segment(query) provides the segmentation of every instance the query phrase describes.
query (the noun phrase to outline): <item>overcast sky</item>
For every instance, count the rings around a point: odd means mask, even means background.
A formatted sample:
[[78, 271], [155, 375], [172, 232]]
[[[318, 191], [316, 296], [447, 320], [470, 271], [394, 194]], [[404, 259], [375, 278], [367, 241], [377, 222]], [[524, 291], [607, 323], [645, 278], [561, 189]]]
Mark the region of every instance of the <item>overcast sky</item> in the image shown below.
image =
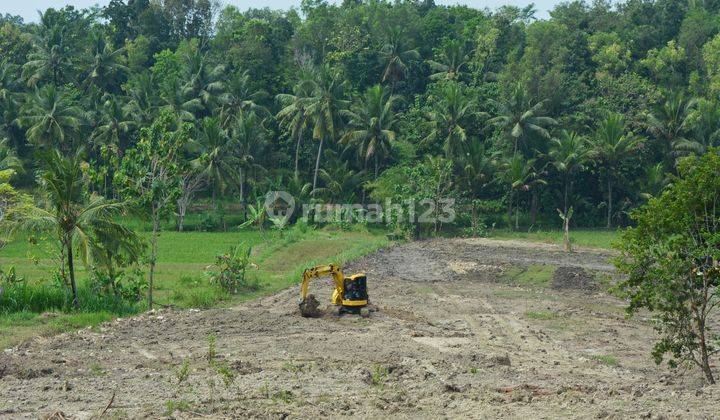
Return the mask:
[[[68, 4], [73, 5], [77, 8], [84, 8], [97, 4], [104, 6], [110, 0], [0, 0], [0, 14], [8, 13], [21, 16], [27, 21], [35, 21], [37, 17], [37, 10], [44, 10], [50, 7], [58, 8]], [[502, 5], [510, 4], [520, 6], [525, 6], [530, 3], [535, 3], [538, 12], [537, 16], [543, 18], [548, 16], [547, 11], [562, 0], [442, 0], [436, 0], [436, 4], [466, 4], [473, 7], [480, 8], [488, 7], [492, 9]], [[275, 9], [287, 9], [293, 6], [299, 7], [300, 0], [255, 0], [251, 1], [235, 0], [220, 0], [226, 4], [233, 4], [243, 10], [252, 7], [260, 8], [267, 7]]]

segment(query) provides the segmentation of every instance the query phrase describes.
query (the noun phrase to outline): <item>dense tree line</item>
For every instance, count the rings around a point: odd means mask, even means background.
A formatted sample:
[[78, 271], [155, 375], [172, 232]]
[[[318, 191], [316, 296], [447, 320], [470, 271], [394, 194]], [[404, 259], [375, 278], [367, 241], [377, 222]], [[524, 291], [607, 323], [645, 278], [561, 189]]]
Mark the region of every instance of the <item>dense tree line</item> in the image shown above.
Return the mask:
[[[574, 208], [574, 223], [589, 226], [611, 226], [627, 223], [627, 212], [672, 183], [679, 163], [687, 156], [703, 154], [720, 136], [720, 1], [630, 0], [615, 4], [602, 0], [565, 2], [552, 9], [549, 19], [536, 19], [534, 8], [503, 7], [493, 11], [435, 4], [431, 1], [345, 1], [338, 6], [319, 0], [304, 0], [299, 10], [252, 9], [245, 12], [207, 0], [112, 0], [107, 7], [79, 10], [69, 7], [45, 10], [34, 24], [8, 14], [0, 18], [0, 170], [14, 170], [13, 187], [33, 191], [43, 181], [34, 175], [42, 165], [41, 153], [53, 149], [66, 156], [82, 155], [83, 180], [97, 196], [120, 197], [124, 158], [137, 147], [143, 132], [161, 117], [171, 131], [186, 130], [176, 169], [182, 182], [175, 211], [182, 229], [184, 215], [195, 198], [207, 199], [215, 208], [226, 202], [250, 203], [269, 190], [287, 190], [303, 201], [341, 202], [379, 200], [393, 195], [426, 196], [442, 192], [470, 206], [474, 228], [480, 218], [517, 227], [541, 224], [559, 226], [558, 210], [565, 215]], [[440, 179], [447, 184], [428, 192]]]

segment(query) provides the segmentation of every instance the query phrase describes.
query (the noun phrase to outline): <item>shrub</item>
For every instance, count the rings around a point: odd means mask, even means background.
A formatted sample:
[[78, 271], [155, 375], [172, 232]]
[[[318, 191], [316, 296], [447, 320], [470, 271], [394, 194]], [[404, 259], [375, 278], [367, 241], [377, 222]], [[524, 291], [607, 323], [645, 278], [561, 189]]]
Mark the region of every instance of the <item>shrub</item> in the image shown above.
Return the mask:
[[211, 281], [217, 284], [223, 289], [231, 293], [237, 293], [242, 289], [252, 288], [256, 287], [247, 280], [247, 268], [252, 267], [258, 268], [255, 264], [250, 261], [252, 249], [252, 247], [240, 244], [232, 248], [227, 252], [217, 256], [215, 263], [207, 273]]

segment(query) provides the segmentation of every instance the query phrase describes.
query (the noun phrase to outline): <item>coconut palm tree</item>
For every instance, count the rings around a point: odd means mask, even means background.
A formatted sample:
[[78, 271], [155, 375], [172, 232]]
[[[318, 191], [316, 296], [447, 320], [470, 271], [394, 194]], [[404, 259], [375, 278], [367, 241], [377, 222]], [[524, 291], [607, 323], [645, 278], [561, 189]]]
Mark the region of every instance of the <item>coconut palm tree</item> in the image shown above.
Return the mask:
[[612, 227], [613, 203], [613, 181], [620, 164], [629, 157], [637, 145], [638, 139], [633, 133], [627, 131], [623, 117], [619, 114], [611, 113], [599, 124], [595, 133], [590, 139], [591, 156], [601, 161], [606, 173], [607, 191], [607, 228]]
[[260, 115], [269, 115], [268, 109], [259, 103], [267, 99], [268, 95], [264, 90], [256, 90], [252, 88], [250, 74], [246, 69], [244, 72], [237, 72], [232, 75], [225, 85], [225, 92], [219, 97], [221, 121], [223, 128], [229, 128], [232, 123], [235, 116], [242, 112], [246, 112], [250, 111]]
[[530, 134], [534, 134], [544, 138], [550, 138], [548, 128], [558, 123], [553, 118], [542, 116], [544, 101], [533, 103], [529, 97], [524, 86], [520, 83], [518, 83], [507, 100], [500, 102], [494, 102], [499, 114], [489, 120], [488, 124], [498, 127], [513, 144], [513, 154], [516, 154], [521, 142]]
[[66, 152], [70, 149], [72, 135], [77, 132], [83, 123], [84, 117], [81, 110], [75, 102], [68, 96], [51, 84], [48, 84], [36, 90], [28, 102], [19, 122], [27, 130], [26, 137], [37, 146], [57, 147]]
[[319, 171], [322, 178], [324, 187], [320, 187], [312, 191], [312, 196], [317, 197], [326, 196], [331, 204], [334, 200], [338, 200], [343, 203], [352, 203], [357, 202], [357, 194], [365, 180], [365, 171], [356, 171], [351, 168], [348, 162], [342, 159], [333, 150], [325, 150], [325, 160], [327, 163], [324, 168]]
[[313, 93], [307, 102], [306, 110], [313, 128], [313, 138], [319, 141], [318, 149], [313, 178], [313, 190], [317, 188], [317, 182], [324, 140], [333, 142], [337, 139], [341, 126], [341, 113], [349, 106], [349, 101], [344, 99], [344, 92], [346, 83], [338, 71], [325, 66], [318, 74]]
[[525, 159], [521, 154], [514, 154], [506, 159], [503, 165], [505, 182], [509, 185], [508, 200], [508, 223], [511, 223], [512, 215], [513, 198], [515, 201], [515, 230], [519, 229], [519, 215], [520, 193], [530, 191], [538, 186], [548, 184], [543, 178], [544, 170], [536, 167], [539, 162], [535, 159]]
[[22, 171], [23, 166], [21, 161], [16, 155], [14, 151], [8, 144], [8, 140], [5, 138], [0, 138], [0, 171], [12, 170], [14, 173]]
[[91, 141], [96, 145], [104, 145], [109, 147], [118, 153], [123, 149], [123, 140], [127, 134], [135, 125], [135, 123], [122, 104], [119, 98], [112, 95], [108, 95], [103, 104], [100, 122], [92, 134]]
[[439, 98], [428, 115], [432, 125], [431, 131], [422, 142], [429, 144], [433, 144], [441, 140], [447, 158], [455, 157], [464, 153], [468, 136], [466, 127], [467, 119], [474, 114], [475, 102], [465, 95], [460, 85], [456, 82], [449, 82], [441, 86]]
[[265, 172], [265, 168], [260, 163], [260, 159], [264, 154], [266, 143], [266, 131], [260, 118], [254, 112], [240, 112], [237, 117], [231, 129], [234, 158], [238, 169], [238, 183], [241, 203], [245, 204], [245, 188], [249, 180], [256, 176]]
[[222, 129], [217, 118], [213, 117], [206, 117], [200, 122], [197, 137], [197, 144], [199, 148], [199, 157], [195, 159], [194, 163], [203, 173], [211, 188], [213, 207], [217, 207], [217, 196], [223, 193], [228, 185], [238, 185], [239, 181], [238, 172], [238, 159], [234, 153], [233, 143], [227, 132]]
[[567, 214], [569, 207], [569, 199], [571, 192], [573, 181], [573, 175], [579, 171], [583, 170], [584, 166], [589, 156], [589, 152], [586, 139], [578, 135], [574, 132], [569, 132], [562, 130], [559, 136], [551, 140], [549, 156], [551, 164], [563, 179], [563, 214]]
[[178, 126], [183, 122], [190, 122], [196, 120], [196, 115], [203, 110], [203, 105], [201, 99], [189, 96], [189, 92], [183, 89], [177, 79], [169, 83], [169, 88], [162, 93], [161, 98], [163, 105], [160, 110], [168, 110], [174, 115]]
[[214, 66], [210, 64], [206, 54], [197, 49], [185, 55], [185, 59], [187, 64], [186, 71], [186, 78], [187, 82], [183, 88], [184, 94], [191, 98], [197, 99], [207, 113], [214, 109], [216, 102], [221, 98], [226, 86], [223, 77], [225, 70], [225, 66], [220, 64]]
[[682, 140], [676, 142], [674, 149], [676, 154], [679, 158], [684, 156], [693, 155], [699, 156], [705, 154], [710, 147], [717, 147], [720, 143], [720, 107], [716, 101], [704, 99], [698, 99], [695, 107], [688, 119], [686, 123], [690, 128], [690, 133]]
[[444, 44], [440, 49], [437, 55], [437, 60], [426, 60], [427, 64], [434, 73], [429, 76], [434, 80], [458, 80], [469, 61], [469, 54], [466, 49], [464, 41], [457, 39], [452, 39]]
[[52, 232], [58, 237], [62, 264], [61, 272], [69, 283], [72, 293], [74, 306], [78, 308], [79, 304], [75, 274], [76, 255], [75, 250], [82, 261], [87, 265], [93, 254], [93, 248], [97, 246], [97, 238], [103, 234], [130, 237], [135, 234], [115, 220], [125, 207], [123, 203], [110, 201], [101, 196], [89, 195], [86, 188], [87, 183], [82, 172], [83, 162], [80, 151], [66, 157], [57, 150], [52, 150], [45, 156], [45, 167], [41, 170], [38, 181], [47, 198], [47, 208], [35, 208], [21, 218], [15, 228]]
[[460, 178], [466, 191], [469, 191], [472, 200], [471, 204], [472, 220], [473, 229], [477, 227], [478, 220], [477, 213], [477, 205], [476, 201], [480, 198], [483, 191], [491, 185], [498, 181], [497, 175], [500, 163], [499, 161], [500, 153], [496, 151], [492, 153], [488, 151], [484, 142], [479, 138], [475, 137], [468, 142], [466, 152], [458, 158], [459, 166], [461, 170]]
[[294, 177], [299, 179], [299, 159], [301, 143], [304, 135], [310, 124], [310, 116], [307, 111], [307, 107], [315, 89], [315, 83], [314, 76], [311, 70], [305, 69], [301, 69], [299, 79], [293, 88], [293, 94], [277, 94], [276, 101], [282, 106], [281, 110], [277, 113], [276, 117], [295, 141], [294, 172]]
[[157, 115], [160, 105], [160, 99], [158, 95], [154, 78], [151, 72], [146, 71], [135, 75], [129, 80], [127, 90], [129, 99], [124, 108], [128, 115], [132, 115], [134, 119], [139, 125], [143, 127], [151, 125]]
[[119, 74], [123, 72], [127, 72], [128, 68], [122, 63], [122, 57], [125, 52], [125, 48], [114, 49], [107, 42], [102, 32], [98, 31], [94, 31], [91, 36], [91, 46], [90, 53], [92, 60], [89, 64], [87, 72], [84, 81], [87, 86], [95, 86], [99, 88], [104, 88]]
[[412, 61], [418, 60], [420, 55], [417, 49], [411, 48], [405, 45], [407, 38], [403, 33], [402, 27], [398, 26], [392, 26], [387, 32], [385, 42], [382, 47], [380, 53], [382, 60], [385, 63], [381, 83], [391, 83], [391, 93], [395, 92], [396, 83], [406, 77], [408, 72], [408, 64]]
[[395, 116], [394, 106], [399, 97], [390, 95], [380, 84], [369, 88], [357, 103], [352, 106], [350, 110], [343, 112], [349, 120], [349, 129], [341, 139], [341, 142], [355, 148], [360, 160], [365, 167], [371, 158], [374, 163], [374, 177], [378, 177], [380, 163], [391, 153], [391, 147], [396, 135], [395, 126], [397, 120]]
[[71, 52], [65, 41], [67, 31], [65, 26], [57, 25], [47, 26], [48, 22], [44, 22], [44, 15], [41, 14], [41, 19], [44, 23], [39, 26], [41, 33], [31, 35], [32, 42], [34, 46], [34, 51], [28, 55], [28, 60], [23, 66], [23, 76], [27, 81], [28, 86], [35, 86], [41, 81], [48, 81], [55, 85], [62, 85], [65, 80], [63, 75], [71, 72], [67, 71], [72, 67]]
[[687, 150], [692, 144], [692, 140], [687, 138], [691, 130], [692, 114], [697, 104], [697, 99], [686, 97], [683, 92], [666, 92], [663, 102], [652, 107], [646, 118], [648, 130], [659, 142], [659, 147], [668, 169], [674, 168], [676, 158], [681, 155], [683, 150]]

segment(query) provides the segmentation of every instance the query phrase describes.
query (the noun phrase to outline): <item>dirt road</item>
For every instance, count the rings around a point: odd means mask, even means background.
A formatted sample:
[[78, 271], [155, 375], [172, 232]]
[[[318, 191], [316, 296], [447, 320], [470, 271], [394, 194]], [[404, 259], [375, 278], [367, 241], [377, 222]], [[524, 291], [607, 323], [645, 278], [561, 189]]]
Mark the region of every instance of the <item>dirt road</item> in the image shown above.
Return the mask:
[[[569, 279], [519, 281], [526, 269], [546, 265], [572, 268], [571, 274], [581, 268], [601, 279], [613, 269], [606, 254], [587, 250], [568, 255], [551, 246], [499, 241], [454, 239], [416, 242], [377, 252], [351, 264], [346, 271], [365, 270], [368, 274], [371, 299], [379, 310], [368, 319], [350, 316], [303, 319], [297, 313], [298, 287], [231, 309], [164, 311], [116, 321], [101, 328], [36, 340], [0, 355], [0, 416], [35, 418], [61, 411], [65, 417], [88, 418], [102, 414], [111, 417], [336, 417], [340, 416], [393, 417], [639, 418], [674, 417], [709, 418], [720, 413], [720, 388], [705, 386], [696, 371], [673, 371], [655, 366], [648, 356], [655, 336], [646, 319], [625, 320], [621, 302], [579, 282], [577, 289]], [[330, 295], [330, 284], [318, 281], [312, 291], [323, 300]]]

